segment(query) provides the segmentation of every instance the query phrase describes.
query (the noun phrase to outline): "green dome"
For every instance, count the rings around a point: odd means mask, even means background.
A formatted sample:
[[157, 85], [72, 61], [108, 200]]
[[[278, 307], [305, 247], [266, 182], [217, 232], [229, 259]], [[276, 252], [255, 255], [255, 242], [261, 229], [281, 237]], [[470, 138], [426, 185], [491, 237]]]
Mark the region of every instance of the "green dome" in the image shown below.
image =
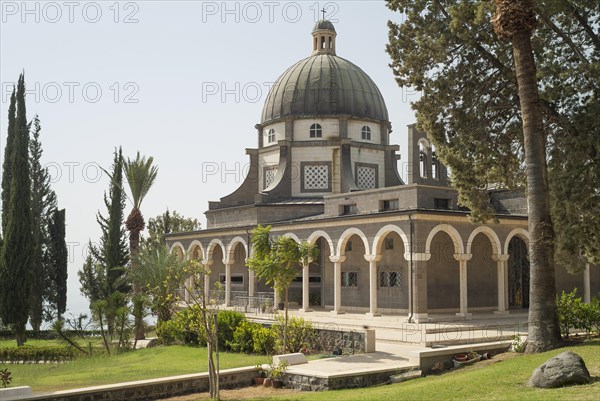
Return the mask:
[[329, 54], [317, 54], [297, 62], [280, 76], [271, 89], [264, 104], [261, 121], [263, 123], [290, 116], [304, 117], [311, 116], [332, 116], [347, 115], [383, 121], [388, 121], [388, 112], [383, 98], [379, 90], [371, 78], [361, 69], [349, 61], [337, 56]]
[[330, 30], [335, 31], [334, 25], [328, 20], [320, 20], [315, 23], [312, 33], [313, 32], [315, 32], [317, 30], [322, 29], [326, 29]]

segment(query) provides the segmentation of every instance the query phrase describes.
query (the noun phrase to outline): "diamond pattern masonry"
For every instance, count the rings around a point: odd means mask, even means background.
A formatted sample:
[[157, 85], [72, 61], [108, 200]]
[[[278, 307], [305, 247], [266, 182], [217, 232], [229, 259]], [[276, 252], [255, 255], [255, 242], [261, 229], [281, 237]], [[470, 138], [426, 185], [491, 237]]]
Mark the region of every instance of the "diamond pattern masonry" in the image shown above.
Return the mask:
[[357, 166], [357, 186], [363, 190], [376, 188], [376, 169], [372, 167], [362, 166]]
[[310, 190], [328, 190], [329, 186], [329, 165], [305, 165], [304, 168], [304, 188]]

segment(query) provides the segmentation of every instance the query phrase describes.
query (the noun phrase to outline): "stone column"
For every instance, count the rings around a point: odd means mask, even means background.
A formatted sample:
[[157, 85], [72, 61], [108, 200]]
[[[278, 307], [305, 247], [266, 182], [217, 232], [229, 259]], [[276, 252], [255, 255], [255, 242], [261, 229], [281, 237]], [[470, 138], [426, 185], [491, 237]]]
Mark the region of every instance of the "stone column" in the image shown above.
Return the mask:
[[330, 261], [334, 263], [334, 309], [332, 313], [337, 314], [341, 314], [345, 313], [341, 310], [341, 264], [345, 261], [346, 257], [344, 256], [330, 256]]
[[248, 295], [249, 297], [253, 297], [254, 296], [255, 288], [255, 278], [254, 271], [250, 269], [249, 268], [248, 275]]
[[311, 260], [303, 264], [302, 277], [302, 308], [299, 310], [302, 312], [311, 312], [309, 301], [309, 267]]
[[369, 279], [370, 289], [369, 294], [370, 300], [368, 316], [381, 316], [381, 314], [377, 312], [377, 277], [378, 279], [377, 270], [377, 264], [381, 259], [381, 255], [364, 255], [365, 260], [369, 262]]
[[231, 305], [231, 265], [233, 264], [231, 260], [227, 259], [223, 259], [223, 262], [225, 266], [225, 306], [228, 307]]
[[472, 258], [472, 254], [454, 254], [455, 260], [459, 261], [460, 277], [460, 312], [455, 314], [457, 316], [466, 318], [470, 318], [472, 314], [468, 312], [468, 296], [467, 273], [467, 262]]
[[411, 260], [411, 254], [409, 252], [404, 255], [409, 264], [408, 266], [409, 270], [408, 275], [409, 281], [408, 285], [409, 295], [409, 314], [412, 309], [413, 321], [419, 323], [428, 322], [427, 288], [427, 261], [431, 258], [431, 253], [412, 253], [412, 281], [411, 278], [410, 266]]
[[584, 282], [583, 287], [583, 299], [585, 303], [591, 303], [591, 295], [590, 274], [590, 264], [588, 263], [587, 262], [583, 272], [583, 278]]
[[497, 261], [497, 280], [498, 302], [498, 310], [493, 312], [494, 314], [503, 315], [509, 314], [506, 303], [507, 281], [507, 262], [509, 258], [508, 254], [503, 255], [492, 255], [493, 260]]

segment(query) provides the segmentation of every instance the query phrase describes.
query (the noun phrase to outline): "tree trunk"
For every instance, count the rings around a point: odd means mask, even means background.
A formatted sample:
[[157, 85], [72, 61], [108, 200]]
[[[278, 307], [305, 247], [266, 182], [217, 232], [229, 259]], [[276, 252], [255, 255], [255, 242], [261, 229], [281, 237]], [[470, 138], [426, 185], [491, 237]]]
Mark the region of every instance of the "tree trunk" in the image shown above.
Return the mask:
[[519, 94], [523, 125], [527, 186], [528, 215], [530, 268], [530, 296], [527, 353], [542, 352], [559, 346], [560, 338], [556, 300], [554, 269], [554, 233], [551, 219], [545, 147], [546, 143], [536, 79], [536, 71], [531, 42], [531, 31], [519, 30], [512, 37], [513, 51]]
[[26, 341], [26, 334], [25, 327], [20, 325], [14, 325], [15, 336], [16, 342], [19, 347], [24, 345]]
[[284, 334], [283, 343], [284, 353], [287, 353], [288, 333], [288, 301], [289, 287], [286, 287], [285, 292], [285, 303], [284, 307], [285, 309], [284, 330]]
[[[137, 268], [137, 263], [136, 259], [139, 249], [140, 231], [136, 230], [131, 230], [129, 234], [130, 248], [130, 268], [133, 270]], [[145, 339], [144, 327], [141, 325], [135, 328], [135, 340], [141, 340]], [[135, 281], [133, 283], [133, 295], [136, 296], [141, 294], [141, 286], [139, 282]]]

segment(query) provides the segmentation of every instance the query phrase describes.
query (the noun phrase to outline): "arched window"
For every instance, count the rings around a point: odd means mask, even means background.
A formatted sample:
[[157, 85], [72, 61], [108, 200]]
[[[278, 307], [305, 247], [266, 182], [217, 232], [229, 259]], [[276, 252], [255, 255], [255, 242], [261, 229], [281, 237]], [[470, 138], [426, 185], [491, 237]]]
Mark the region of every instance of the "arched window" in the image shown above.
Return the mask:
[[363, 140], [371, 140], [371, 130], [369, 126], [363, 126], [361, 132], [361, 136]]
[[269, 129], [267, 136], [267, 142], [270, 143], [274, 143], [276, 138], [275, 131], [274, 129]]
[[325, 49], [326, 47], [326, 40], [324, 36], [321, 36], [321, 49]]
[[438, 157], [437, 157], [435, 148], [432, 144], [431, 151], [431, 178], [436, 179], [440, 179], [439, 174], [440, 174]]
[[314, 123], [316, 124], [312, 124], [310, 128], [310, 138], [321, 138], [322, 136], [322, 128], [320, 124]]
[[420, 171], [420, 176], [423, 178], [427, 178], [427, 155], [426, 150], [423, 144], [419, 142], [419, 151]]

